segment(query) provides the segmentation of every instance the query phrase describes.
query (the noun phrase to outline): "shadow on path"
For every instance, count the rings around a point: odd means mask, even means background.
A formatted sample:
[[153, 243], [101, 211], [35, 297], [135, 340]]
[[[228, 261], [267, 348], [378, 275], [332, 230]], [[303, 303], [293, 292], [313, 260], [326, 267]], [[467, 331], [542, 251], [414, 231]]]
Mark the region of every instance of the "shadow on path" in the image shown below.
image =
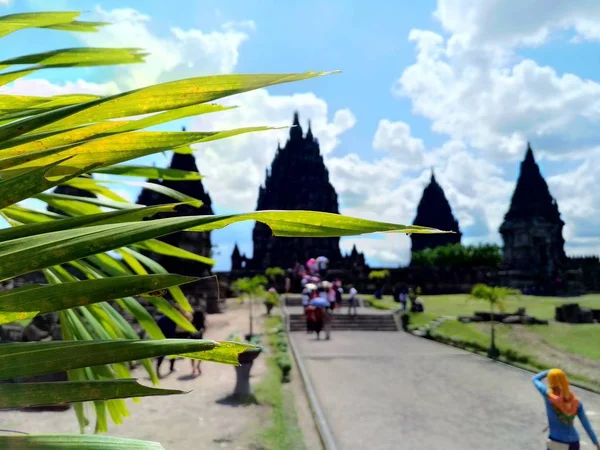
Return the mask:
[[216, 401], [217, 404], [235, 407], [253, 405], [258, 405], [259, 403], [255, 395], [253, 394], [246, 396], [240, 396], [232, 394], [217, 400]]

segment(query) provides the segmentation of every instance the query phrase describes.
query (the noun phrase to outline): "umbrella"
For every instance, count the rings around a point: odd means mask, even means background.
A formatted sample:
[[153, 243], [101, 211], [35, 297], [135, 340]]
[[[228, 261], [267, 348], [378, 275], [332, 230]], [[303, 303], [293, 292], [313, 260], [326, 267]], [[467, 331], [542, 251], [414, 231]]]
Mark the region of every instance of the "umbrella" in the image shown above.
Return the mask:
[[323, 281], [322, 283], [322, 287], [327, 289], [327, 288], [331, 287], [331, 283], [328, 281]]
[[327, 300], [320, 297], [318, 297], [313, 299], [312, 299], [310, 303], [313, 306], [317, 307], [321, 307], [325, 308], [330, 306], [329, 302]]
[[312, 290], [316, 290], [317, 289], [317, 285], [316, 285], [312, 283], [309, 283], [305, 285], [305, 288]]
[[316, 258], [316, 261], [319, 262], [328, 263], [329, 261], [327, 257], [324, 256], [320, 256]]
[[309, 259], [306, 263], [306, 266], [309, 267], [313, 266], [316, 262], [317, 261], [313, 258]]

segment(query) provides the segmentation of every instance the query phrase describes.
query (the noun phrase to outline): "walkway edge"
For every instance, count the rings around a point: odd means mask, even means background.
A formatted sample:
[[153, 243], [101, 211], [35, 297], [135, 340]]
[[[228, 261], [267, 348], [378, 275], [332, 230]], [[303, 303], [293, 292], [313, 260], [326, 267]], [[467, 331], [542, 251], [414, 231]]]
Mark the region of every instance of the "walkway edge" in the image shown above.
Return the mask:
[[337, 450], [337, 445], [318, 399], [317, 395], [307, 370], [305, 366], [293, 336], [289, 328], [289, 316], [285, 302], [282, 308], [284, 314], [286, 327], [286, 333], [291, 350], [302, 379], [306, 393], [308, 397], [309, 403], [313, 413], [313, 418], [317, 427], [318, 433], [325, 450]]

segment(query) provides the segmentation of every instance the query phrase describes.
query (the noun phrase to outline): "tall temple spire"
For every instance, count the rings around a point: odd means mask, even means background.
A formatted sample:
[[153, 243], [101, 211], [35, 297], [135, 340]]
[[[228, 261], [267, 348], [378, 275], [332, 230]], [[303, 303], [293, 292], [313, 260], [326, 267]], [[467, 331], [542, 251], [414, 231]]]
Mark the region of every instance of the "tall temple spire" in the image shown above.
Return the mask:
[[308, 130], [306, 136], [306, 140], [310, 142], [312, 142], [314, 139], [311, 126], [311, 120], [309, 120], [308, 123]]
[[505, 220], [538, 216], [557, 223], [560, 221], [560, 214], [557, 206], [541, 173], [538, 165], [535, 159], [531, 146], [528, 144], [527, 150], [524, 159], [521, 164], [519, 177], [512, 198], [510, 207], [505, 217]]
[[503, 254], [505, 268], [512, 270], [518, 270], [539, 276], [543, 275], [548, 277], [563, 270], [566, 263], [566, 255], [564, 251], [564, 239], [562, 235], [563, 222], [556, 201], [552, 196], [536, 161], [530, 144], [528, 144], [525, 156], [520, 166], [520, 171], [509, 209], [500, 230], [505, 244]]
[[294, 112], [293, 125], [290, 129], [290, 140], [293, 141], [298, 141], [302, 140], [303, 136], [303, 132], [302, 128], [300, 124], [299, 115], [299, 114], [296, 110], [295, 114]]
[[[339, 213], [337, 193], [332, 185], [316, 140], [311, 139], [312, 132], [310, 126], [306, 138], [302, 134], [302, 130], [299, 125], [299, 115], [295, 112], [293, 120], [294, 127], [290, 129], [290, 138], [277, 153], [274, 158], [264, 184], [259, 189], [257, 204], [257, 210], [306, 210]], [[265, 224], [257, 223], [253, 231], [253, 258], [247, 261], [247, 268], [265, 270], [269, 266], [292, 267], [297, 262], [305, 263], [310, 257], [327, 256], [333, 266], [342, 260], [339, 244], [339, 238], [321, 238], [317, 239], [295, 238], [276, 238]]]
[[418, 251], [428, 248], [432, 248], [452, 243], [460, 243], [462, 234], [460, 231], [458, 222], [454, 216], [450, 205], [446, 197], [442, 188], [437, 181], [432, 168], [430, 182], [425, 188], [421, 199], [417, 209], [417, 213], [413, 224], [423, 226], [431, 227], [446, 231], [454, 231], [456, 234], [426, 235], [419, 235], [415, 234], [411, 235], [412, 247], [412, 252]]

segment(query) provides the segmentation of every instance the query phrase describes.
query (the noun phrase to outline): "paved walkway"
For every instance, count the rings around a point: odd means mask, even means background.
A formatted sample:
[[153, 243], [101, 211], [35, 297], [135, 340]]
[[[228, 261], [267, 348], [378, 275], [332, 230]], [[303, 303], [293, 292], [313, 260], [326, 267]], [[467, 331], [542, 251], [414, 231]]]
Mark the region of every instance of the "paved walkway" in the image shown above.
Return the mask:
[[[336, 332], [330, 341], [316, 341], [313, 335], [297, 332], [292, 333], [306, 366], [339, 449], [418, 450], [424, 449], [465, 450], [540, 450], [544, 448], [545, 411], [542, 399], [530, 380], [531, 374], [460, 350], [403, 333], [367, 332]], [[595, 431], [600, 434], [600, 396], [576, 389], [585, 406]], [[579, 426], [583, 450], [593, 448]]]

